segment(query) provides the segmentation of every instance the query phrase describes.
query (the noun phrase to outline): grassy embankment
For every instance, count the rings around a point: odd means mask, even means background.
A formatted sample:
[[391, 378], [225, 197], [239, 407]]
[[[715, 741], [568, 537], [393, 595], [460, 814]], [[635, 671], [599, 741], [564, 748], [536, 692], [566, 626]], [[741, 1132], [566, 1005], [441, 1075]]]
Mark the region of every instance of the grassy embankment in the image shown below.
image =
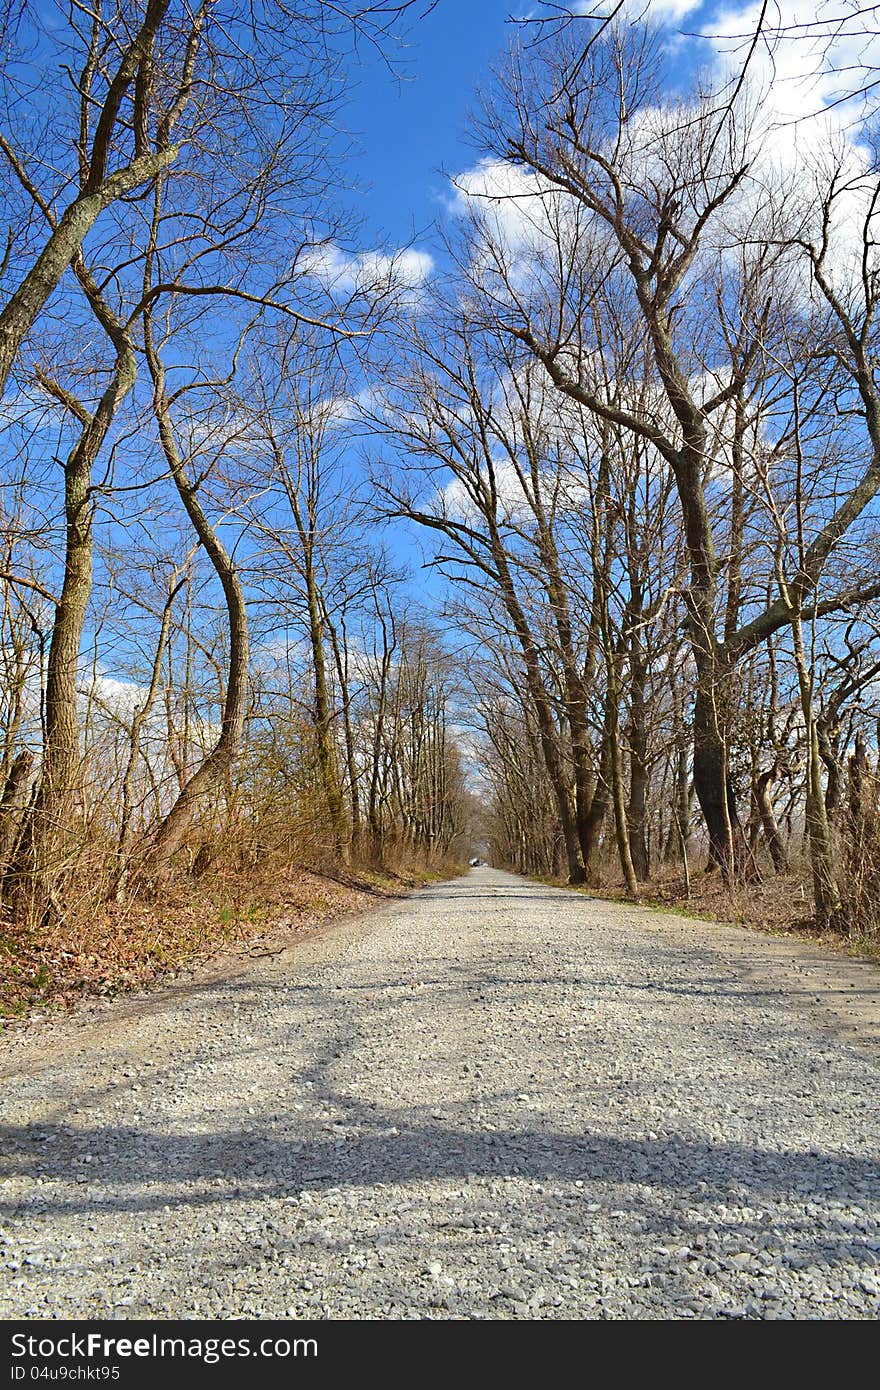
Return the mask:
[[168, 980], [220, 953], [255, 957], [274, 952], [346, 914], [370, 908], [428, 882], [439, 881], [461, 870], [456, 862], [427, 863], [399, 857], [379, 868], [300, 868], [270, 863], [260, 870], [216, 867], [199, 879], [182, 875], [171, 880], [155, 900], [135, 895], [122, 904], [106, 904], [96, 911], [76, 913], [46, 929], [36, 930], [0, 923], [0, 1030], [17, 1018], [66, 1008], [85, 996], [111, 996]]

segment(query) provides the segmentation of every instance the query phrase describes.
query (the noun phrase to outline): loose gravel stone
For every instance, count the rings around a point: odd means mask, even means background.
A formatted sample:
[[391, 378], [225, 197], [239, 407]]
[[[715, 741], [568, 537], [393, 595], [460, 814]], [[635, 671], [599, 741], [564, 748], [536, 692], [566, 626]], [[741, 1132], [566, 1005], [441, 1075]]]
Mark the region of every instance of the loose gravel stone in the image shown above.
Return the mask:
[[362, 918], [351, 919], [245, 970], [34, 1026], [4, 1041], [0, 1202], [0, 1316], [439, 1318], [875, 1318], [880, 1310], [880, 1173], [876, 1100], [878, 974], [870, 964], [825, 957], [808, 946], [587, 898], [483, 869]]

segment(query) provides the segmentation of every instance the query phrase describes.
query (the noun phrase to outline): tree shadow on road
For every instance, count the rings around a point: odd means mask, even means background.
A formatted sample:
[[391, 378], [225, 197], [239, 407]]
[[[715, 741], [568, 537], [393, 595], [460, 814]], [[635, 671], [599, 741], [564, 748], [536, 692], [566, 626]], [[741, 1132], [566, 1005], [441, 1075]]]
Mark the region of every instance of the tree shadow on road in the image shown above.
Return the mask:
[[[606, 1134], [570, 1134], [526, 1127], [475, 1133], [462, 1126], [408, 1121], [394, 1110], [349, 1106], [342, 1139], [330, 1135], [305, 1141], [287, 1138], [282, 1129], [231, 1127], [204, 1134], [163, 1133], [136, 1126], [82, 1128], [54, 1125], [31, 1128], [6, 1125], [0, 1131], [3, 1176], [40, 1179], [39, 1204], [49, 1214], [148, 1213], [178, 1206], [197, 1207], [282, 1197], [302, 1191], [391, 1184], [399, 1187], [445, 1180], [501, 1179], [570, 1185], [571, 1220], [597, 1189], [611, 1187], [621, 1216], [649, 1208], [652, 1229], [661, 1236], [666, 1228], [655, 1204], [644, 1201], [644, 1189], [686, 1199], [686, 1218], [677, 1199], [674, 1224], [679, 1231], [705, 1207], [771, 1207], [782, 1245], [811, 1234], [802, 1212], [787, 1218], [784, 1204], [841, 1203], [862, 1209], [880, 1201], [880, 1174], [872, 1160], [840, 1154], [772, 1150], [668, 1136], [641, 1140]], [[823, 1258], [874, 1265], [876, 1251], [844, 1221]], [[8, 1216], [22, 1211], [20, 1203], [0, 1202], [0, 1212]], [[810, 1240], [811, 1258], [822, 1257]], [[85, 1179], [80, 1190], [72, 1175]]]

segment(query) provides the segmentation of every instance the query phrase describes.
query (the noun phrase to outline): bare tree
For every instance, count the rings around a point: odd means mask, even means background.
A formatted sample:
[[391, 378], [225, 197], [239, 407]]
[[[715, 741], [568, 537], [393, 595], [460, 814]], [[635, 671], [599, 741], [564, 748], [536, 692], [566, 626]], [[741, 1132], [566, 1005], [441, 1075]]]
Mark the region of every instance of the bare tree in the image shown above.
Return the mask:
[[[544, 217], [548, 254], [526, 290], [494, 234], [490, 213], [479, 218], [474, 274], [484, 309], [539, 360], [560, 392], [612, 424], [633, 431], [666, 462], [675, 478], [689, 560], [688, 615], [697, 684], [694, 718], [694, 783], [715, 857], [725, 869], [748, 860], [728, 765], [733, 671], [743, 655], [809, 605], [836, 545], [877, 493], [878, 473], [874, 460], [819, 525], [804, 552], [804, 564], [788, 576], [786, 595], [738, 623], [736, 532], [729, 571], [728, 620], [719, 636], [717, 610], [722, 572], [709, 494], [714, 471], [726, 456], [728, 431], [718, 427], [729, 407], [753, 388], [754, 373], [760, 368], [775, 269], [786, 248], [752, 228], [735, 295], [718, 290], [719, 260], [709, 238], [733, 236], [729, 211], [746, 185], [754, 157], [747, 92], [722, 105], [713, 92], [697, 93], [685, 104], [657, 103], [657, 65], [648, 33], [636, 25], [610, 27], [586, 54], [567, 32], [551, 47], [514, 56], [500, 96], [488, 113], [488, 136], [494, 153], [529, 173], [528, 195], [551, 210]], [[622, 330], [647, 343], [663, 406], [642, 406], [619, 397], [593, 369], [598, 333], [611, 337]], [[836, 313], [851, 355], [853, 378], [869, 400], [873, 391], [863, 365], [874, 310], [869, 268], [866, 272], [866, 309], [855, 326], [823, 273], [830, 234], [827, 218], [825, 239], [806, 245], [816, 282]], [[852, 599], [849, 590], [818, 599], [817, 610], [828, 614]], [[867, 247], [875, 203], [869, 198], [864, 222]], [[703, 387], [708, 359], [714, 355], [714, 386]], [[715, 304], [715, 322], [707, 320], [706, 304]], [[868, 582], [856, 591], [863, 600], [872, 590]], [[840, 190], [832, 180], [827, 206]]]

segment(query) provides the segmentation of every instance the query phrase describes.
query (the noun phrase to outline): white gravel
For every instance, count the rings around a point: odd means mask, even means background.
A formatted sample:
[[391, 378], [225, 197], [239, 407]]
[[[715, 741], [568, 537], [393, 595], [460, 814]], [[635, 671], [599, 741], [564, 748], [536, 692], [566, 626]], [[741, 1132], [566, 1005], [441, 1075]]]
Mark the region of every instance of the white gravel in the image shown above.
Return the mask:
[[149, 1316], [869, 1318], [880, 1312], [880, 1168], [876, 1100], [878, 970], [801, 945], [588, 898], [479, 869], [364, 918], [350, 919], [276, 957], [228, 974], [34, 1027], [1, 1045], [0, 1315]]

